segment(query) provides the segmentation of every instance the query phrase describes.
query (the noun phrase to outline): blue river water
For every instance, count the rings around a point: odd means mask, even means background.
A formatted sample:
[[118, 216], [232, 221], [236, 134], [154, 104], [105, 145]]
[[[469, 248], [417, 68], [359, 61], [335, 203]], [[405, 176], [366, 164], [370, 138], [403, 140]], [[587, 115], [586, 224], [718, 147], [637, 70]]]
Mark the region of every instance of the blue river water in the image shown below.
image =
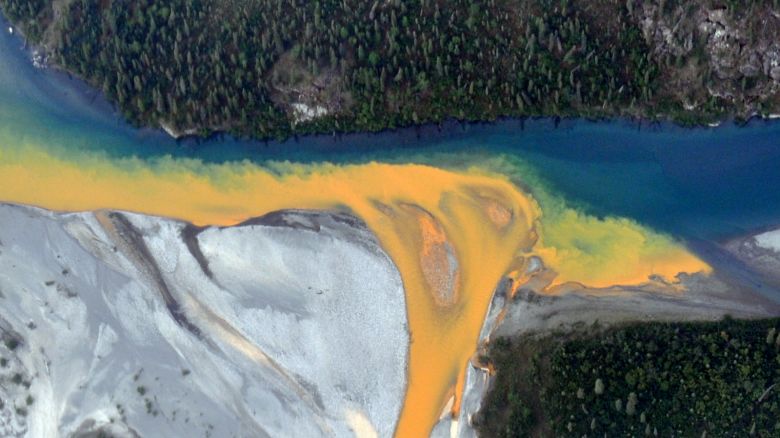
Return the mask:
[[31, 54], [16, 34], [8, 32], [8, 23], [0, 17], [0, 131], [10, 137], [48, 144], [65, 149], [98, 152], [113, 157], [151, 158], [165, 156], [197, 158], [206, 162], [288, 160], [298, 162], [362, 162], [372, 160], [436, 163], [438, 159], [459, 161], [462, 166], [475, 157], [499, 156], [522, 163], [522, 169], [532, 171], [550, 193], [583, 210], [599, 216], [624, 216], [679, 237], [690, 239], [720, 239], [780, 223], [780, 121], [753, 120], [742, 127], [730, 122], [715, 128], [684, 128], [665, 123], [651, 124], [625, 120], [607, 121], [567, 120], [505, 120], [494, 123], [462, 125], [457, 122], [372, 134], [310, 136], [281, 142], [249, 141], [222, 135], [205, 140], [187, 139], [178, 142], [159, 130], [139, 129], [127, 124], [101, 95], [77, 79], [55, 70], [34, 68], [30, 60]]

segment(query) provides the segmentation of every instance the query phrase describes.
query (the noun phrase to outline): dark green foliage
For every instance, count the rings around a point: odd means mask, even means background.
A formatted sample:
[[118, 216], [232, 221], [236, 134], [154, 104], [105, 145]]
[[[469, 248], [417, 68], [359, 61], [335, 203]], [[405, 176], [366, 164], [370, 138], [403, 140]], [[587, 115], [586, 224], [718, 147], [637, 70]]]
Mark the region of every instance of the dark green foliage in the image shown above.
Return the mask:
[[10, 20], [23, 28], [28, 38], [34, 42], [40, 42], [43, 30], [51, 19], [51, 1], [47, 0], [0, 0], [0, 7], [8, 18]]
[[[642, 5], [636, 0], [423, 0], [356, 1], [336, 0], [277, 0], [237, 2], [222, 0], [77, 0], [62, 3], [56, 23], [52, 23], [52, 0], [0, 0], [0, 7], [37, 42], [44, 30], [52, 61], [74, 71], [105, 92], [127, 118], [137, 124], [166, 125], [184, 133], [205, 135], [217, 129], [252, 137], [284, 137], [299, 133], [377, 130], [454, 118], [465, 120], [492, 120], [502, 116], [661, 116], [692, 124], [707, 122], [734, 112], [735, 102], [712, 96], [705, 98], [704, 80], [713, 81], [702, 42], [696, 39], [694, 51], [675, 60], [648, 47], [636, 11]], [[328, 115], [296, 122], [295, 103], [327, 109]], [[676, 69], [691, 60], [701, 61], [696, 74], [679, 84], [671, 80], [685, 72]], [[665, 1], [660, 14], [671, 13], [681, 2]], [[685, 106], [690, 92], [698, 103], [695, 112]], [[753, 88], [755, 79], [741, 80], [743, 93]], [[768, 108], [774, 106], [769, 96], [759, 102]], [[740, 15], [739, 9], [728, 3], [730, 14]]]
[[[55, 60], [103, 89], [130, 120], [140, 124], [156, 124], [161, 120], [180, 129], [225, 129], [242, 135], [283, 137], [295, 132], [373, 130], [425, 122], [437, 122], [449, 117], [471, 120], [491, 120], [501, 116], [604, 114], [652, 99], [652, 85], [658, 73], [638, 27], [630, 20], [624, 1], [488, 0], [357, 2], [336, 1], [280, 0], [231, 4], [220, 0], [113, 1], [77, 0], [68, 4], [54, 46]], [[294, 76], [324, 80], [328, 75], [337, 77], [339, 105], [323, 102], [331, 111], [330, 116], [295, 125], [292, 121], [289, 96], [281, 96], [273, 81], [295, 81]], [[44, 0], [0, 0], [4, 10], [11, 11], [16, 1], [33, 4]], [[274, 69], [285, 56], [294, 68]]]
[[[638, 324], [593, 335], [571, 337], [567, 340], [558, 339], [502, 341], [493, 348], [491, 355], [497, 370], [497, 379], [493, 390], [486, 400], [479, 423], [485, 436], [528, 436], [531, 429], [538, 436], [641, 436], [647, 433], [663, 436], [733, 436], [747, 436], [752, 429], [755, 436], [780, 437], [780, 384], [780, 355], [780, 345], [772, 328], [780, 326], [780, 320], [740, 321], [727, 319], [717, 323]], [[603, 394], [595, 391], [597, 379], [603, 382]], [[530, 405], [533, 418], [526, 420]]]
[[511, 436], [527, 436], [533, 431], [534, 421], [531, 409], [525, 400], [515, 393], [508, 394], [508, 408], [510, 411], [506, 429], [506, 435]]
[[163, 120], [175, 127], [229, 129], [260, 136], [271, 136], [282, 126], [289, 129], [282, 113], [271, 104], [264, 82], [268, 69], [284, 48], [284, 44], [272, 44], [271, 34], [292, 34], [293, 16], [276, 7], [250, 13], [247, 9], [217, 8], [211, 3], [199, 1], [146, 2], [142, 1], [114, 2], [107, 8], [105, 2], [79, 0], [72, 2], [64, 24], [65, 30], [58, 47], [60, 62], [100, 87], [120, 108], [129, 119], [137, 123], [153, 123]]

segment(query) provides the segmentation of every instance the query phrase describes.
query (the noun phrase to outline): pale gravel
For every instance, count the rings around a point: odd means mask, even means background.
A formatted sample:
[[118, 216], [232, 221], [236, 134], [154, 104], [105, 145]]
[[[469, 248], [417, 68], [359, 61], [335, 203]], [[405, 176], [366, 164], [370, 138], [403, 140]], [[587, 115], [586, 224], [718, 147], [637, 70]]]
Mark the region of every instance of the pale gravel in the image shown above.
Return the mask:
[[[365, 417], [380, 436], [391, 436], [404, 398], [408, 336], [403, 289], [398, 272], [367, 229], [331, 220], [328, 215], [291, 214], [291, 220], [322, 222], [319, 232], [261, 225], [207, 230], [198, 238], [216, 279], [207, 278], [178, 235], [184, 224], [166, 219], [130, 214], [174, 298], [181, 303], [188, 319], [203, 333], [199, 338], [174, 321], [149, 273], [104, 231], [91, 213], [57, 214], [27, 207], [0, 204], [0, 319], [25, 339], [7, 373], [19, 371], [33, 376], [30, 392], [36, 399], [23, 420], [12, 412], [0, 413], [0, 428], [10, 436], [56, 437], [108, 427], [118, 436], [243, 436], [350, 436], [356, 418]], [[247, 351], [264, 353], [278, 369], [256, 361]], [[4, 399], [26, 396], [12, 387], [2, 394]], [[236, 348], [235, 337], [243, 339], [246, 349]], [[137, 391], [141, 385], [147, 390], [143, 397]], [[147, 413], [146, 398], [153, 412]]]

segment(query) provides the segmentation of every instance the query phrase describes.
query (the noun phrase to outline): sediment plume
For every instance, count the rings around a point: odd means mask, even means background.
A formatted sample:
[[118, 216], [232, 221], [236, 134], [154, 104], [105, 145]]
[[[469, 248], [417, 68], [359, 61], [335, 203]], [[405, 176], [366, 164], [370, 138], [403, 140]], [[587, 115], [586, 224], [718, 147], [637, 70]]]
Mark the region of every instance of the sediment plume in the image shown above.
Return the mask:
[[151, 163], [140, 160], [114, 160], [93, 156], [70, 159], [47, 153], [44, 148], [30, 147], [0, 151], [0, 200], [64, 211], [85, 211], [109, 208], [182, 219], [198, 226], [214, 225], [229, 226], [276, 211], [288, 209], [324, 210], [350, 213], [365, 221], [400, 272], [405, 292], [410, 339], [406, 400], [395, 432], [396, 436], [427, 436], [451, 395], [455, 397], [450, 411], [458, 413], [467, 365], [475, 349], [488, 305], [499, 281], [510, 272], [521, 272], [528, 257], [538, 256], [555, 276], [550, 287], [575, 282], [598, 288], [616, 284], [640, 284], [655, 276], [673, 282], [678, 273], [707, 271], [709, 267], [670, 238], [660, 236], [632, 222], [618, 219], [596, 219], [571, 211], [547, 219], [537, 202], [505, 177], [485, 170], [455, 171], [417, 164], [301, 165], [280, 162], [268, 167], [247, 163], [206, 165], [196, 161], [167, 159]]

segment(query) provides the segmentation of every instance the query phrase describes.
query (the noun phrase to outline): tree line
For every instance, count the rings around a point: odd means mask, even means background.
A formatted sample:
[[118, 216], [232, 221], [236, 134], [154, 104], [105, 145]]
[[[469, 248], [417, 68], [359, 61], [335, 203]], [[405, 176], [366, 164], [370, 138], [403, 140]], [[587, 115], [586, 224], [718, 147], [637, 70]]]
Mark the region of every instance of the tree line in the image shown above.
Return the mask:
[[[598, 25], [583, 2], [543, 0], [514, 2], [490, 0], [356, 2], [343, 0], [274, 0], [234, 4], [218, 0], [123, 1], [77, 0], [69, 3], [48, 44], [54, 52], [54, 60], [100, 87], [130, 119], [140, 124], [155, 124], [162, 120], [180, 128], [226, 129], [238, 134], [263, 137], [286, 136], [294, 131], [375, 130], [454, 117], [465, 120], [489, 120], [500, 116], [565, 115], [586, 110], [595, 114], [651, 100], [657, 71], [638, 28], [629, 19], [624, 2], [607, 2], [613, 9], [608, 26]], [[272, 100], [271, 74], [290, 73], [274, 71], [274, 65], [286, 54], [314, 77], [324, 71], [336, 72], [349, 96], [350, 105], [327, 117], [295, 126], [284, 103]], [[47, 0], [1, 0], [4, 11], [18, 23], [34, 23], [38, 17], [51, 16]], [[42, 37], [28, 25], [29, 38]]]
[[[634, 0], [413, 0], [365, 1], [343, 0], [276, 0], [237, 2], [218, 0], [75, 0], [66, 4], [54, 23], [51, 0], [0, 0], [0, 7], [35, 40], [51, 50], [50, 59], [99, 86], [132, 122], [147, 125], [167, 124], [181, 130], [226, 130], [245, 137], [283, 137], [299, 133], [342, 131], [370, 131], [455, 118], [462, 120], [490, 120], [504, 116], [564, 116], [645, 115], [681, 107], [658, 93], [664, 61], [654, 57], [633, 14]], [[295, 120], [293, 108], [299, 96], [310, 92], [318, 95], [314, 101], [303, 96], [303, 103], [320, 102], [328, 114], [308, 121]], [[718, 113], [725, 110], [724, 102], [714, 97], [703, 110]]]
[[503, 339], [496, 342], [486, 360], [493, 362], [497, 373], [493, 389], [487, 397], [478, 422], [483, 435], [511, 437], [530, 436], [743, 436], [775, 437], [780, 435], [780, 319], [742, 321], [728, 319], [718, 322], [694, 323], [644, 323], [580, 334], [571, 334], [539, 339]]

